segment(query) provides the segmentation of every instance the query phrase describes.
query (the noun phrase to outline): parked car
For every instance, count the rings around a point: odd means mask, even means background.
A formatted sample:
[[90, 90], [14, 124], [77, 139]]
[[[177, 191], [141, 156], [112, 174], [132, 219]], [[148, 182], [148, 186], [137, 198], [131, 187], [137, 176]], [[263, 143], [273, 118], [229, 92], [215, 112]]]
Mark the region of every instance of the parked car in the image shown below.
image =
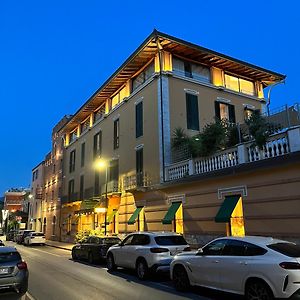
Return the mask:
[[23, 261], [19, 253], [16, 248], [12, 247], [0, 247], [0, 289], [12, 289], [21, 294], [25, 294], [28, 288], [28, 271], [26, 262]]
[[21, 230], [17, 236], [16, 242], [19, 244], [23, 244], [24, 242], [24, 238], [32, 232], [35, 232], [32, 230], [22, 230], [22, 232]]
[[26, 246], [33, 245], [37, 245], [37, 244], [41, 245], [45, 245], [46, 241], [45, 234], [42, 232], [30, 232], [29, 234], [24, 237], [24, 245], [28, 245]]
[[151, 272], [162, 271], [168, 271], [172, 260], [175, 254], [184, 251], [188, 251], [191, 249], [182, 235], [170, 232], [138, 232], [130, 234], [119, 244], [109, 248], [107, 255], [107, 263], [108, 269], [112, 271], [118, 267], [122, 267], [126, 268], [135, 269], [139, 279], [146, 279]]
[[300, 246], [290, 242], [271, 238], [271, 237], [249, 237], [235, 237], [219, 238], [214, 240], [196, 252], [192, 252], [188, 254], [180, 254], [176, 256], [171, 264], [170, 274], [176, 289], [182, 291], [187, 290], [190, 285], [195, 286], [201, 286], [238, 294], [244, 295], [247, 300], [267, 300], [275, 298], [283, 298], [300, 299]]
[[75, 260], [86, 260], [90, 263], [98, 262], [106, 258], [107, 250], [113, 245], [117, 244], [122, 241], [117, 237], [107, 237], [90, 236], [88, 239], [81, 243], [76, 244], [72, 249], [72, 259]]
[[6, 235], [6, 241], [13, 241], [15, 236], [17, 235], [17, 231], [15, 230], [10, 230]]

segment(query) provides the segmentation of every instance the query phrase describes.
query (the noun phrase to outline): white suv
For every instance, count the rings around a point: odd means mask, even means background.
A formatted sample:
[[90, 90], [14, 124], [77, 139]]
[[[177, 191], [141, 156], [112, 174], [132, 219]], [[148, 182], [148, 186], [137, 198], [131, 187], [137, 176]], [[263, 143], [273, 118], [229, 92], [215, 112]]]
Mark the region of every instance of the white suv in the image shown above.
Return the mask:
[[185, 251], [190, 251], [190, 248], [183, 236], [172, 232], [139, 232], [130, 234], [120, 243], [109, 248], [107, 255], [107, 265], [110, 272], [118, 267], [120, 267], [135, 269], [139, 279], [146, 279], [151, 271], [168, 271], [170, 267], [170, 264], [174, 256], [179, 253]]

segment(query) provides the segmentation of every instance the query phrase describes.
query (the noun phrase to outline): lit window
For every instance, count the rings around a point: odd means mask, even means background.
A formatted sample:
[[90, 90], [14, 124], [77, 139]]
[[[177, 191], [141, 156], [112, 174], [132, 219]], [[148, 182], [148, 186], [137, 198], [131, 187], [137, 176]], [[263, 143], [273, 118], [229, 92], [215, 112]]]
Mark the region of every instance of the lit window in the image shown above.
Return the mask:
[[193, 62], [184, 61], [178, 58], [174, 57], [173, 58], [173, 72], [178, 75], [187, 77], [195, 79], [195, 80], [210, 83], [210, 69], [207, 67], [200, 64], [192, 63]]
[[154, 64], [152, 61], [145, 69], [134, 78], [132, 80], [132, 91], [133, 91], [143, 84], [146, 81], [151, 77], [154, 72]]
[[243, 79], [231, 75], [225, 74], [225, 87], [232, 90], [246, 94], [250, 95], [254, 95], [255, 94], [254, 90], [254, 86], [253, 82]]

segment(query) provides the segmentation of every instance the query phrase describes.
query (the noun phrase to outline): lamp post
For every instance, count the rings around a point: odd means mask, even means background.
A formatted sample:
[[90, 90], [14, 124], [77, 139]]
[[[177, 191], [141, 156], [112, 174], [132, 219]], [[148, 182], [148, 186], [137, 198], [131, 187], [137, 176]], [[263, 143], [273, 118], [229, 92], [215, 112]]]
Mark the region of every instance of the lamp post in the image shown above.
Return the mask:
[[107, 198], [108, 190], [108, 165], [106, 161], [101, 159], [97, 159], [95, 163], [95, 167], [96, 169], [101, 170], [104, 168], [105, 168], [105, 206], [104, 208], [98, 207], [100, 208], [95, 208], [95, 212], [104, 212], [104, 234], [106, 237], [107, 231], [106, 223], [107, 217], [107, 216], [108, 196]]

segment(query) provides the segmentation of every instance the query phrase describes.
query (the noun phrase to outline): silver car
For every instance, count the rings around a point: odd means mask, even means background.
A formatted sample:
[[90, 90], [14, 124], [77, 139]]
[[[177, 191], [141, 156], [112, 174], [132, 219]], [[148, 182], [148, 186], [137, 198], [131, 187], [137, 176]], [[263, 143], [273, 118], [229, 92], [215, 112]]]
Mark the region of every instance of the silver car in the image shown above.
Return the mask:
[[138, 277], [141, 280], [146, 279], [151, 272], [162, 271], [169, 271], [170, 264], [174, 256], [175, 255], [181, 252], [190, 250], [190, 248], [183, 236], [172, 232], [138, 232], [130, 234], [120, 243], [109, 248], [107, 255], [107, 265], [110, 272], [118, 267], [121, 267], [135, 269]]
[[25, 294], [27, 290], [28, 286], [28, 271], [26, 262], [22, 261], [21, 255], [19, 253], [16, 248], [12, 247], [8, 247], [4, 246], [5, 247], [0, 247], [0, 290], [12, 289], [21, 294]]
[[270, 300], [275, 298], [294, 299], [300, 299], [300, 245], [285, 241], [268, 237], [246, 236], [244, 237], [229, 237], [219, 238], [214, 240], [196, 252], [190, 252], [189, 255], [180, 254], [175, 257], [171, 264], [171, 277], [177, 290], [182, 291], [187, 290], [190, 285], [199, 286], [215, 289], [222, 291], [244, 295], [246, 300]]

